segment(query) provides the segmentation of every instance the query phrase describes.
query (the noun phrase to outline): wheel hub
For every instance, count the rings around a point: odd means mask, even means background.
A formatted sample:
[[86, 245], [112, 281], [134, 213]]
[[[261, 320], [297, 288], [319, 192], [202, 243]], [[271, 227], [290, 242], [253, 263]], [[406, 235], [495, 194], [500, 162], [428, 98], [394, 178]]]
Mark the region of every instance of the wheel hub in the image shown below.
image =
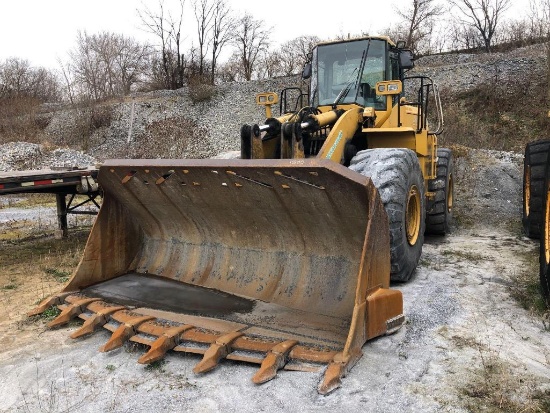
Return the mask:
[[420, 231], [421, 223], [421, 207], [420, 192], [415, 184], [410, 189], [408, 194], [406, 208], [406, 214], [405, 219], [407, 240], [410, 245], [415, 245], [418, 239]]
[[453, 178], [452, 174], [450, 174], [447, 189], [447, 198], [446, 196], [447, 202], [447, 212], [450, 214], [452, 212], [453, 202], [453, 184], [454, 186]]

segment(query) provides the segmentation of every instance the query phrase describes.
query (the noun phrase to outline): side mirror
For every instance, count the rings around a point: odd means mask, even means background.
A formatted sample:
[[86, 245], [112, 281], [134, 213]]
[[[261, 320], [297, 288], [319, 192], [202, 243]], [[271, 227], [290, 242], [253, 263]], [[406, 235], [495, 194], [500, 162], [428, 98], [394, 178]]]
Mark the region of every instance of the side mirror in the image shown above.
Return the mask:
[[414, 66], [414, 56], [411, 50], [405, 49], [401, 50], [400, 49], [399, 56], [400, 67], [403, 69], [412, 69]]
[[308, 79], [311, 77], [312, 73], [312, 67], [311, 63], [306, 63], [304, 66], [302, 73], [302, 78], [304, 79]]

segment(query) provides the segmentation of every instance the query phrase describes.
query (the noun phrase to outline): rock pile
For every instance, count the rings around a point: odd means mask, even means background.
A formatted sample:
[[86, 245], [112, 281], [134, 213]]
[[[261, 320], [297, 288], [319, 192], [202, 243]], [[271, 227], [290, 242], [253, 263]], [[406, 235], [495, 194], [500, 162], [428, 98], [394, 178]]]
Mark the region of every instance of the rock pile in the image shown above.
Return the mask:
[[82, 152], [71, 149], [56, 149], [52, 151], [45, 150], [43, 146], [38, 144], [22, 142], [12, 142], [0, 146], [0, 172], [6, 171], [57, 168], [84, 168], [93, 166], [98, 162], [95, 158]]

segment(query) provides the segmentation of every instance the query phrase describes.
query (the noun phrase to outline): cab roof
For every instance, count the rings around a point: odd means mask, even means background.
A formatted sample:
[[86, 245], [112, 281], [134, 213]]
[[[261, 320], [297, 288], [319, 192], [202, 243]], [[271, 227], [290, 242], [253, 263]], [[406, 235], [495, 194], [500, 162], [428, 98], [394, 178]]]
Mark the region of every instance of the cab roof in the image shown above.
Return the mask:
[[391, 46], [396, 47], [396, 44], [387, 36], [364, 36], [362, 37], [358, 37], [346, 39], [333, 40], [329, 41], [325, 41], [319, 42], [316, 46], [332, 44], [343, 43], [353, 42], [356, 41], [372, 39], [373, 40], [381, 40], [386, 42], [390, 44]]

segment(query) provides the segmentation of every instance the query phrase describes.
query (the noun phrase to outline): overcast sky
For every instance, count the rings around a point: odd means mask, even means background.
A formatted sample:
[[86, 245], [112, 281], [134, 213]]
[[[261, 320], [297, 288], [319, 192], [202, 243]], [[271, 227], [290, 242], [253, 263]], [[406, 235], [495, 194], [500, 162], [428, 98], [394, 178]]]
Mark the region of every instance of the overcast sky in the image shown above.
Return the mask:
[[[115, 32], [144, 41], [155, 42], [155, 38], [144, 32], [136, 8], [144, 9], [144, 5], [155, 11], [159, 0], [3, 0], [0, 9], [0, 62], [9, 57], [27, 58], [34, 66], [43, 66], [54, 69], [58, 67], [57, 59], [66, 60], [68, 51], [73, 48], [78, 30], [94, 33], [101, 31]], [[272, 28], [271, 40], [276, 45], [302, 35], [315, 35], [323, 39], [332, 38], [340, 34], [367, 32], [371, 34], [382, 34], [383, 29], [399, 19], [394, 10], [396, 6], [409, 4], [411, 0], [367, 0], [356, 2], [343, 3], [329, 0], [321, 2], [281, 0], [277, 2], [258, 0], [227, 0], [233, 10], [241, 15], [246, 11], [258, 20], [263, 20], [267, 28]], [[195, 22], [191, 7], [192, 0], [186, 0], [186, 19], [183, 30], [187, 35], [189, 44], [195, 37]], [[515, 18], [525, 15], [530, 0], [513, 0], [513, 5], [506, 15]], [[174, 0], [164, 0], [166, 5], [179, 3]]]

